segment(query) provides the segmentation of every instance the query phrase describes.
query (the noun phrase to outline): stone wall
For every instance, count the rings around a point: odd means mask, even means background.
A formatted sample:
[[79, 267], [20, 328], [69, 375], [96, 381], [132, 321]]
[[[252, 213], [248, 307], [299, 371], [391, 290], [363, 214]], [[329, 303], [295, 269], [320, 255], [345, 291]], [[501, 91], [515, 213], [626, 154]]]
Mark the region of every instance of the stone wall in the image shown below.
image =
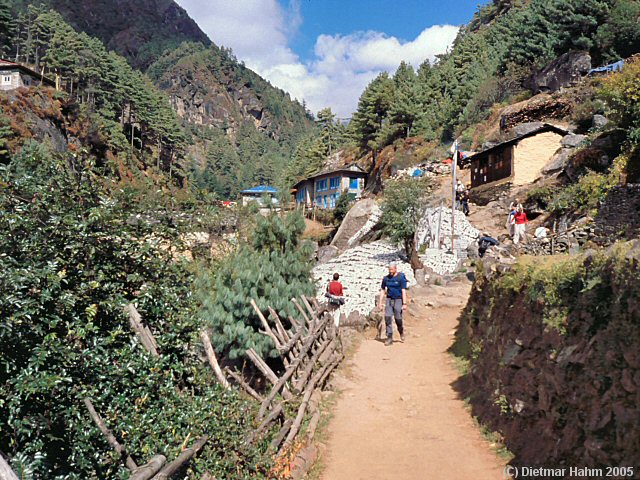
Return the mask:
[[607, 245], [613, 243], [616, 239], [623, 238], [627, 239], [640, 237], [640, 184], [631, 184], [629, 185], [617, 187], [610, 191], [606, 199], [603, 201], [595, 218], [595, 241], [600, 244]]
[[455, 386], [463, 398], [469, 397], [473, 414], [483, 423], [502, 434], [506, 446], [515, 456], [511, 463], [516, 466], [543, 466], [551, 468], [572, 467], [640, 466], [640, 360], [638, 319], [640, 315], [640, 239], [597, 253], [588, 251], [581, 257], [549, 261], [541, 260], [522, 269], [486, 260], [478, 272], [471, 296], [460, 320], [453, 352], [470, 361], [469, 372]]

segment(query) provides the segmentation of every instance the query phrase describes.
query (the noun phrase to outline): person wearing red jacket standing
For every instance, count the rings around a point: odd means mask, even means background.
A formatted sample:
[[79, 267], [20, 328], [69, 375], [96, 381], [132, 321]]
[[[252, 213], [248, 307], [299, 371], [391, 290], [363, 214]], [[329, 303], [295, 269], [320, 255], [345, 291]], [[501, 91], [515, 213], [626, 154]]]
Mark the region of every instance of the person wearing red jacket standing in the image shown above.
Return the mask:
[[515, 214], [513, 215], [512, 220], [514, 224], [514, 233], [513, 242], [517, 245], [521, 240], [526, 241], [526, 226], [529, 222], [526, 214], [522, 206], [519, 206]]

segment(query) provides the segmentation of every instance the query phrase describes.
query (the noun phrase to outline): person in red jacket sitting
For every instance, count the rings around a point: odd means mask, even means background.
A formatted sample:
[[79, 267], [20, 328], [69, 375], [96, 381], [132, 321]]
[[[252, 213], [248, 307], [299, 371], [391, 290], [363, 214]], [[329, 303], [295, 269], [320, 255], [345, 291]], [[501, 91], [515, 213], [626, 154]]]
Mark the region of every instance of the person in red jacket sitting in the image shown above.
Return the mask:
[[344, 305], [345, 301], [344, 296], [343, 286], [341, 282], [339, 282], [339, 274], [334, 272], [333, 276], [333, 280], [328, 283], [327, 287], [327, 291], [325, 295], [329, 300], [329, 302], [335, 304], [340, 305]]
[[516, 212], [512, 217], [512, 221], [514, 224], [514, 233], [513, 242], [517, 245], [521, 240], [526, 241], [526, 226], [529, 222], [525, 212], [522, 206], [519, 206]]

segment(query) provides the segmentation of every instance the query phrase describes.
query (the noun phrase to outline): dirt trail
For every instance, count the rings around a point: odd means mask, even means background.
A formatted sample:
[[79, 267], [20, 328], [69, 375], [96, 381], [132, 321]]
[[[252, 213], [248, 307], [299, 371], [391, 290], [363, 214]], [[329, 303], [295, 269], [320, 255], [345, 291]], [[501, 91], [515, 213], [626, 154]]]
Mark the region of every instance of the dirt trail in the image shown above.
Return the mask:
[[[338, 401], [328, 431], [327, 449], [321, 458], [324, 465], [323, 480], [388, 480], [421, 479], [494, 480], [502, 478], [504, 465], [481, 436], [464, 405], [450, 385], [458, 376], [446, 350], [451, 345], [460, 310], [469, 294], [469, 283], [454, 283], [446, 287], [428, 287], [412, 294], [415, 298], [406, 317], [406, 342], [387, 347], [375, 340], [364, 341], [351, 361], [349, 378], [339, 378], [338, 383], [343, 392]], [[434, 307], [426, 307], [427, 300]]]

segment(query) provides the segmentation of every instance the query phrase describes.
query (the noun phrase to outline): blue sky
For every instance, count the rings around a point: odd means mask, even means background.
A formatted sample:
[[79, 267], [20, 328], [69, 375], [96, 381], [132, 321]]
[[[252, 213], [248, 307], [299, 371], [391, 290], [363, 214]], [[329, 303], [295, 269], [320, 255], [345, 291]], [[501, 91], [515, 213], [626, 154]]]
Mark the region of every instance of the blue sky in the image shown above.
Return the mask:
[[394, 72], [402, 59], [416, 67], [426, 59], [433, 61], [436, 55], [445, 52], [455, 37], [459, 26], [469, 21], [477, 7], [477, 1], [385, 0], [177, 0], [216, 44], [231, 47], [238, 58], [272, 83], [305, 103], [314, 112], [329, 105], [340, 117], [349, 117], [356, 108], [359, 95], [367, 84], [382, 71]]
[[[291, 47], [304, 60], [311, 60], [316, 39], [320, 34], [340, 34], [344, 35], [357, 31], [372, 30], [382, 32], [406, 41], [415, 38], [428, 26], [443, 24], [461, 25], [468, 22], [477, 8], [478, 0], [439, 1], [429, 0], [403, 0], [399, 1], [389, 0], [300, 0], [300, 6], [303, 22], [297, 35], [294, 36]], [[280, 0], [281, 5], [287, 6], [288, 2]]]

